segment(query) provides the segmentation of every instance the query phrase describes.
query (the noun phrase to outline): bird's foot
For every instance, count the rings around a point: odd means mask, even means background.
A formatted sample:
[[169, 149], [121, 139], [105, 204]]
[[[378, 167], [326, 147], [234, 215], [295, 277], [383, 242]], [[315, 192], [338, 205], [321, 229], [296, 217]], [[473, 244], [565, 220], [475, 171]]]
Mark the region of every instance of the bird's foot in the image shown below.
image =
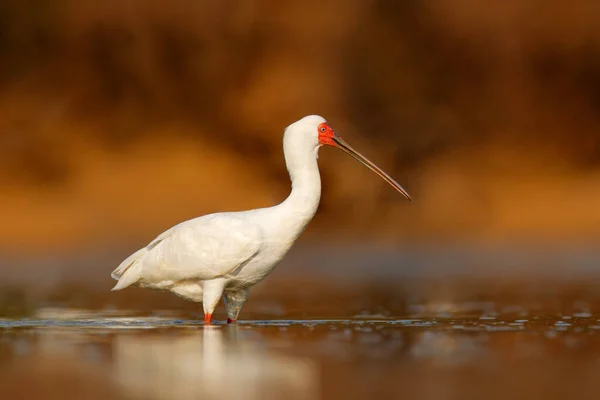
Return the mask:
[[207, 325], [211, 325], [211, 322], [212, 314], [209, 313], [204, 315], [204, 324]]
[[236, 320], [235, 319], [227, 318], [227, 322], [228, 324], [235, 323], [236, 323]]

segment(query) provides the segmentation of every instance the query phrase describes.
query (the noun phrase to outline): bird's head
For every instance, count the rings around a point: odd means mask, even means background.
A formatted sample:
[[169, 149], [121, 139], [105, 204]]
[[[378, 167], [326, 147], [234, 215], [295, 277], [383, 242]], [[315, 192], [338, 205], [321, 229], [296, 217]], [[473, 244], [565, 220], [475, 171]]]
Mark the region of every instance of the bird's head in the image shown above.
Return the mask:
[[316, 115], [309, 115], [292, 124], [286, 128], [285, 136], [285, 140], [291, 142], [292, 147], [301, 148], [308, 148], [317, 149], [321, 146], [330, 146], [335, 147], [343, 151], [376, 173], [409, 200], [411, 199], [407, 192], [390, 176], [360, 153], [354, 149], [348, 144], [334, 131], [323, 117]]

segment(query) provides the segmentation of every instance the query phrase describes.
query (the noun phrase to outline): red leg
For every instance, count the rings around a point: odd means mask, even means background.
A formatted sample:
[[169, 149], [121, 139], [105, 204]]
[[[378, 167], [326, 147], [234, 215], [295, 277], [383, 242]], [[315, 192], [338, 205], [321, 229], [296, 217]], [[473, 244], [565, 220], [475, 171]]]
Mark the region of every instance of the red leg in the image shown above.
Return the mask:
[[204, 319], [204, 324], [207, 325], [211, 325], [211, 322], [212, 314], [205, 314]]
[[235, 319], [227, 318], [227, 322], [228, 324], [235, 323], [236, 323], [236, 320]]

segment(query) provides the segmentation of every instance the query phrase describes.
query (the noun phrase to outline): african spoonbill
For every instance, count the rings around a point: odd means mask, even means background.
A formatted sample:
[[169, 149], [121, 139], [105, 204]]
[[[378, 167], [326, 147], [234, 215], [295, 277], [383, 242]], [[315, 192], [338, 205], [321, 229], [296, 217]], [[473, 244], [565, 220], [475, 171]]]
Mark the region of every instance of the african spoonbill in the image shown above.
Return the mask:
[[317, 161], [319, 148], [323, 145], [337, 147], [372, 170], [410, 200], [408, 193], [386, 173], [343, 141], [321, 116], [312, 115], [303, 118], [287, 127], [284, 134], [283, 145], [286, 164], [292, 183], [291, 193], [287, 199], [276, 206], [240, 212], [216, 213], [203, 216], [180, 223], [161, 234], [149, 244], [124, 260], [110, 275], [118, 282], [112, 290], [119, 290], [132, 286], [136, 286], [169, 291], [187, 300], [203, 303], [205, 324], [210, 324], [212, 315], [220, 299], [224, 296], [228, 322], [235, 322], [252, 286], [264, 279], [279, 263], [313, 217], [318, 207], [321, 193], [321, 183]]

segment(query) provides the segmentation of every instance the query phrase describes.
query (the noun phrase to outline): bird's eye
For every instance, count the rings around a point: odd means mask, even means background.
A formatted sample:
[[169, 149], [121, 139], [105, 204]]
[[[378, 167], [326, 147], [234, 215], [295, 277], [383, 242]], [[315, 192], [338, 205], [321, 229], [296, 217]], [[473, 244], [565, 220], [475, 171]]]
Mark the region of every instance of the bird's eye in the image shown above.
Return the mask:
[[320, 128], [320, 132], [325, 133], [326, 132], [326, 128], [324, 126]]

